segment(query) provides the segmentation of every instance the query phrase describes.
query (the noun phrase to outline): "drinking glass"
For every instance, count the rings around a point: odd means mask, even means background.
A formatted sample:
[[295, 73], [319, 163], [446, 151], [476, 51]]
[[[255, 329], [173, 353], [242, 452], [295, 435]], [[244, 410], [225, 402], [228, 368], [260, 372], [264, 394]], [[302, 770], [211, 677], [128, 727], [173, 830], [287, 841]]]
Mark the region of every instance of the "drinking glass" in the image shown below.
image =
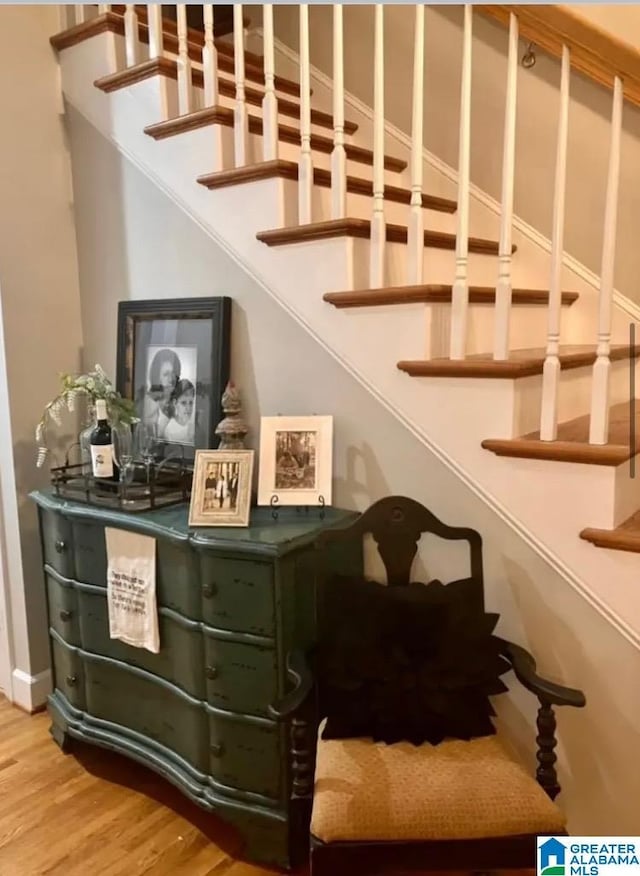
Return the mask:
[[135, 427], [134, 434], [135, 451], [136, 455], [140, 457], [146, 466], [146, 475], [147, 485], [150, 481], [150, 468], [155, 459], [158, 441], [158, 432], [157, 423], [153, 421], [147, 421], [145, 422], [138, 422]]
[[114, 456], [116, 464], [119, 468], [119, 479], [121, 484], [125, 485], [131, 481], [132, 472], [133, 450], [133, 439], [132, 424], [117, 421], [112, 426], [112, 437], [114, 448]]

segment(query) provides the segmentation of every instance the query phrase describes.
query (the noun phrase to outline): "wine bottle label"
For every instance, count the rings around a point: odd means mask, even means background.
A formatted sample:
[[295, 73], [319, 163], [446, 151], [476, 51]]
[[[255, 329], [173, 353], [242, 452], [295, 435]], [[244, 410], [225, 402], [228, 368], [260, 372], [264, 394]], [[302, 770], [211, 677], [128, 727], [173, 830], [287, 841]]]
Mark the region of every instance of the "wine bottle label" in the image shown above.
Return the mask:
[[94, 477], [111, 478], [114, 472], [113, 465], [113, 444], [107, 445], [91, 445], [91, 449], [92, 469]]

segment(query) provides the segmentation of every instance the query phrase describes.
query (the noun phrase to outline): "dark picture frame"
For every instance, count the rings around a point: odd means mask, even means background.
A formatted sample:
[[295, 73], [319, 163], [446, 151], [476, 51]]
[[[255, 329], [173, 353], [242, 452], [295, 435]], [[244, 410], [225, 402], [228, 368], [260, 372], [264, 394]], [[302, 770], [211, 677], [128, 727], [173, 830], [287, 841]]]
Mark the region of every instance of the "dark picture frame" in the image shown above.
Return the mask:
[[134, 401], [137, 414], [144, 423], [156, 423], [158, 451], [161, 456], [180, 454], [186, 461], [193, 463], [196, 450], [216, 448], [219, 442], [214, 430], [223, 416], [221, 398], [229, 378], [230, 362], [231, 299], [227, 297], [120, 301], [118, 305], [118, 331], [116, 385], [122, 396]]

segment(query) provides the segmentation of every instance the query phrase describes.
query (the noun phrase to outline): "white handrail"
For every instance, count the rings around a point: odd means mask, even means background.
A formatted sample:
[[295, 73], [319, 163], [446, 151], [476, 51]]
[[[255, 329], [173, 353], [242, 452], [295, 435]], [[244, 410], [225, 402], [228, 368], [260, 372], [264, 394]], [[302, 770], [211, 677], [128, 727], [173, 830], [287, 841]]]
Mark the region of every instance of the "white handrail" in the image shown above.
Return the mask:
[[384, 5], [378, 2], [375, 6], [374, 67], [374, 133], [373, 156], [373, 207], [370, 236], [370, 287], [375, 288], [384, 286], [385, 263], [386, 225], [384, 209], [385, 170], [384, 165]]
[[301, 145], [299, 157], [298, 180], [298, 224], [309, 224], [312, 220], [313, 162], [311, 151], [311, 118], [310, 95], [309, 17], [309, 4], [301, 4], [299, 8], [300, 44], [300, 127]]
[[597, 357], [593, 367], [591, 410], [589, 444], [606, 444], [608, 439], [609, 423], [609, 404], [610, 346], [616, 239], [619, 183], [620, 153], [623, 100], [623, 88], [621, 79], [616, 76], [614, 82], [610, 144], [605, 210], [599, 300]]
[[463, 360], [466, 356], [467, 325], [468, 309], [468, 238], [470, 182], [470, 145], [471, 99], [472, 27], [472, 5], [466, 4], [464, 8], [464, 24], [461, 86], [457, 214], [458, 220], [456, 239], [455, 275], [452, 293], [450, 346], [450, 358], [456, 360]]
[[189, 53], [186, 4], [177, 4], [176, 8], [177, 18], [178, 51], [177, 70], [178, 94], [178, 106], [180, 116], [190, 113], [193, 108], [192, 69]]
[[264, 4], [263, 9], [263, 42], [265, 93], [262, 101], [263, 121], [263, 157], [265, 161], [277, 160], [279, 150], [278, 125], [278, 104], [275, 89], [275, 57], [273, 4]]
[[518, 18], [512, 11], [510, 15], [508, 46], [508, 52], [502, 175], [502, 198], [497, 280], [494, 319], [494, 360], [507, 360], [509, 356], [509, 344], [512, 291], [512, 238], [515, 162], [515, 147], [517, 100], [517, 78], [519, 54], [518, 43]]
[[204, 107], [217, 106], [219, 98], [218, 65], [218, 56], [214, 38], [214, 11], [212, 3], [203, 5], [204, 41], [202, 55], [204, 90]]
[[234, 145], [235, 167], [247, 165], [247, 156], [249, 129], [248, 111], [246, 102], [245, 83], [244, 33], [243, 8], [241, 4], [235, 4], [233, 17], [234, 23], [234, 66], [236, 86], [234, 114]]
[[333, 108], [334, 142], [331, 158], [331, 184], [332, 204], [331, 219], [340, 219], [346, 217], [347, 183], [345, 139], [344, 92], [344, 47], [343, 24], [343, 8], [341, 4], [333, 4]]
[[570, 78], [570, 52], [567, 46], [563, 45], [561, 65], [560, 100], [555, 172], [550, 282], [549, 290], [548, 323], [546, 355], [543, 371], [540, 436], [543, 441], [555, 441], [557, 437], [557, 425], [558, 393], [560, 374], [559, 346], [561, 325], [561, 293], [565, 208]]
[[423, 279], [424, 243], [424, 219], [422, 203], [423, 168], [423, 127], [424, 105], [424, 4], [417, 4], [415, 8], [415, 23], [414, 46], [411, 163], [411, 192], [409, 216], [407, 259], [408, 257], [407, 280], [408, 284], [421, 284]]

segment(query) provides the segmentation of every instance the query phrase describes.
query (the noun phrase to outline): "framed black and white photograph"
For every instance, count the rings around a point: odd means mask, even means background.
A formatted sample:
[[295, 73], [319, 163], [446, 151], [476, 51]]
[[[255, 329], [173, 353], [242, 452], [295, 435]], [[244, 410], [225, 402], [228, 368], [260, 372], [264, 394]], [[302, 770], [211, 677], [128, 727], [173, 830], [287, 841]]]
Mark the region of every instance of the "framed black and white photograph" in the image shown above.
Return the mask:
[[254, 455], [254, 450], [198, 450], [195, 455], [195, 459], [189, 517], [189, 525], [194, 527], [211, 526], [247, 526], [249, 522]]
[[258, 505], [330, 505], [332, 498], [332, 460], [333, 418], [329, 416], [303, 416], [299, 417], [261, 417]]
[[134, 401], [137, 414], [148, 430], [152, 429], [159, 448], [176, 447], [185, 459], [193, 460], [196, 449], [215, 448], [217, 441], [214, 430], [222, 418], [221, 397], [229, 377], [231, 309], [231, 298], [222, 297], [128, 301], [119, 302], [118, 314], [117, 388], [123, 396]]

